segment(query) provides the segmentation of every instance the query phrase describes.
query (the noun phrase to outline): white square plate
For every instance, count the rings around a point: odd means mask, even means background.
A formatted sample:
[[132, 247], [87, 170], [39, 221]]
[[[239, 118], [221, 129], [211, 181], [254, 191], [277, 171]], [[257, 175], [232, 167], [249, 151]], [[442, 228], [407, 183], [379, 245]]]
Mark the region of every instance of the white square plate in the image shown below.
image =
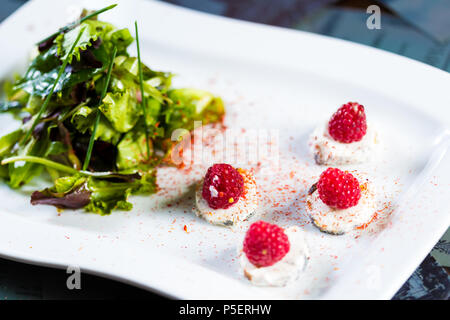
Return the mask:
[[[382, 51], [347, 42], [306, 33], [227, 19], [151, 1], [119, 1], [118, 7], [102, 15], [100, 19], [131, 29], [135, 20], [139, 21], [143, 59], [151, 68], [176, 72], [174, 85], [203, 88], [223, 97], [228, 111], [225, 122], [229, 129], [240, 134], [239, 144], [246, 140], [251, 129], [273, 130], [280, 155], [279, 169], [263, 163], [236, 163], [248, 167], [255, 167], [261, 205], [258, 212], [263, 220], [274, 221], [282, 226], [299, 225], [305, 232], [312, 255], [304, 274], [294, 283], [284, 288], [261, 288], [250, 285], [239, 269], [237, 250], [246, 228], [232, 230], [209, 225], [192, 213], [193, 200], [191, 184], [201, 177], [209, 162], [180, 170], [169, 168], [159, 169], [158, 178], [162, 191], [150, 197], [134, 197], [135, 208], [129, 212], [114, 212], [109, 216], [100, 216], [79, 211], [65, 211], [60, 214], [53, 207], [29, 205], [30, 191], [42, 186], [36, 182], [24, 191], [12, 191], [3, 183], [0, 188], [0, 255], [10, 259], [56, 267], [78, 266], [84, 271], [130, 283], [177, 298], [246, 298], [305, 299], [390, 298], [415, 269], [449, 225], [450, 171], [449, 138], [450, 108], [450, 75], [426, 65]], [[369, 229], [344, 236], [332, 236], [321, 233], [310, 224], [304, 210], [304, 196], [324, 168], [315, 165], [308, 152], [306, 142], [310, 131], [343, 103], [356, 100], [365, 105], [369, 120], [379, 131], [383, 145], [381, 157], [369, 165], [350, 167], [368, 176], [378, 188], [379, 218]], [[81, 7], [96, 9], [109, 5], [109, 1], [63, 1], [35, 0], [26, 4], [0, 25], [1, 53], [0, 75], [4, 78], [23, 67], [32, 45], [68, 22]], [[0, 118], [2, 134], [15, 126], [7, 115]]]

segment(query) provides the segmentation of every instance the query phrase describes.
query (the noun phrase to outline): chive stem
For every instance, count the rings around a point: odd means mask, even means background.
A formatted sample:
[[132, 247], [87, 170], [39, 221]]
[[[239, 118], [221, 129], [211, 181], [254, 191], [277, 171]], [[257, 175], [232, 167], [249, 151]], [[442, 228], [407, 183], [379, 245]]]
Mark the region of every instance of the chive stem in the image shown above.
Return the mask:
[[33, 131], [35, 127], [38, 123], [43, 113], [46, 109], [49, 103], [58, 82], [66, 68], [66, 67], [74, 49], [78, 43], [83, 32], [84, 32], [85, 28], [82, 28], [78, 34], [78, 35], [70, 50], [63, 63], [59, 70], [58, 74], [49, 93], [46, 97], [44, 102], [41, 107], [34, 120], [31, 127], [26, 134], [23, 140], [22, 141], [24, 144], [28, 140]]
[[13, 157], [7, 158], [1, 161], [2, 166], [3, 165], [14, 162], [21, 161], [29, 162], [41, 164], [47, 167], [52, 168], [59, 171], [68, 173], [72, 174], [76, 174], [80, 172], [79, 171], [75, 169], [65, 165], [44, 158], [33, 156], [17, 156]]
[[6, 158], [1, 161], [1, 165], [4, 165], [20, 161], [29, 162], [43, 165], [47, 167], [58, 171], [63, 172], [74, 175], [79, 174], [83, 176], [88, 176], [101, 179], [104, 178], [108, 178], [121, 175], [113, 172], [97, 172], [83, 171], [85, 170], [80, 171], [73, 168], [69, 166], [44, 158], [35, 156], [16, 156], [14, 157]]
[[66, 32], [85, 21], [86, 20], [96, 16], [117, 6], [117, 4], [112, 4], [114, 5], [111, 5], [96, 11], [88, 15], [69, 24], [64, 27], [60, 28], [58, 31], [54, 33], [42, 40], [37, 43], [38, 44], [42, 43], [56, 36], [60, 33]]
[[[82, 170], [87, 170], [91, 157], [97, 129], [98, 126], [100, 121], [101, 112], [97, 107], [97, 112], [93, 130], [90, 138], [88, 147], [85, 159], [83, 165]], [[109, 84], [112, 71], [112, 69], [117, 52], [117, 48], [116, 45], [113, 49], [113, 51], [107, 73], [106, 80], [104, 86], [102, 90], [101, 97], [99, 103], [99, 107], [106, 94]]]
[[150, 155], [149, 134], [149, 130], [147, 124], [146, 102], [144, 93], [143, 80], [143, 75], [141, 62], [140, 49], [139, 38], [137, 21], [135, 21], [135, 26], [136, 42], [137, 48], [138, 66], [139, 78], [141, 94], [141, 105], [144, 119], [144, 123], [146, 139], [147, 154], [149, 159], [150, 159]]

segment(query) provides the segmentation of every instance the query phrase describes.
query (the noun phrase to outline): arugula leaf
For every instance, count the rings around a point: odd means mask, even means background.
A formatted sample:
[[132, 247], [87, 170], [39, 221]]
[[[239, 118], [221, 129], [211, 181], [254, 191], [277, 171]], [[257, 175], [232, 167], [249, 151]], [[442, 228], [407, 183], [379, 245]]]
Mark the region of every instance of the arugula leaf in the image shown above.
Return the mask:
[[5, 135], [0, 138], [0, 157], [2, 157], [6, 155], [14, 146], [19, 140], [23, 134], [23, 130], [19, 129]]
[[7, 101], [3, 102], [0, 102], [0, 113], [7, 112], [17, 111], [22, 109], [22, 104], [16, 101]]
[[[42, 96], [46, 96], [50, 91], [53, 84], [57, 76], [59, 68], [59, 58], [56, 56], [57, 48], [54, 46], [47, 51], [37, 56], [31, 63], [27, 71], [22, 79], [18, 80], [13, 88], [15, 90], [22, 89], [31, 94]], [[59, 82], [55, 88], [55, 92], [61, 90], [63, 81], [68, 75], [63, 74]]]
[[[9, 170], [9, 185], [13, 188], [18, 188], [32, 180], [34, 177], [39, 175], [42, 171], [42, 166], [34, 163], [28, 162], [17, 162], [13, 163], [10, 163], [8, 168]], [[49, 140], [44, 138], [37, 140], [32, 136], [27, 145], [19, 147], [19, 148], [16, 154], [19, 156], [43, 156], [47, 151]]]
[[[58, 74], [60, 65], [59, 63], [59, 59], [56, 54], [57, 50], [57, 46], [53, 46], [47, 51], [36, 57], [31, 63], [24, 77], [16, 82], [13, 88], [15, 90], [23, 90], [28, 93], [35, 96], [44, 97], [48, 95]], [[65, 88], [71, 87], [79, 83], [88, 81], [103, 71], [105, 63], [104, 63], [108, 58], [104, 56], [104, 49], [99, 48], [92, 51], [95, 57], [100, 60], [104, 65], [100, 68], [87, 68], [79, 70], [76, 73], [69, 64], [57, 83], [54, 92], [60, 92]]]

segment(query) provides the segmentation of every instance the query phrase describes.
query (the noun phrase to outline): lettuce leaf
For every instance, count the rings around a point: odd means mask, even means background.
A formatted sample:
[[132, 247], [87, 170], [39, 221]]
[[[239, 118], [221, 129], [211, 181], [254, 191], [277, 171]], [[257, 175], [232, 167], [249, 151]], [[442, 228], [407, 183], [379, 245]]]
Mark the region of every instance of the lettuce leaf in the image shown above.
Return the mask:
[[51, 205], [61, 208], [79, 209], [84, 207], [90, 203], [91, 199], [91, 191], [86, 188], [86, 178], [78, 176], [70, 176], [66, 177], [62, 177], [55, 180], [55, 185], [51, 188], [44, 189], [43, 191], [34, 191], [31, 197], [31, 204], [34, 205], [40, 204]]
[[[0, 138], [0, 160], [18, 156], [29, 156], [8, 160], [0, 169], [0, 176], [6, 179], [12, 188], [21, 187], [42, 172], [44, 165], [54, 182], [53, 187], [32, 193], [32, 204], [46, 204], [64, 208], [84, 208], [88, 211], [106, 215], [116, 209], [129, 210], [133, 205], [127, 200], [130, 194], [150, 194], [157, 191], [155, 167], [164, 160], [155, 150], [169, 152], [173, 146], [170, 137], [173, 130], [180, 128], [190, 131], [194, 128], [194, 121], [200, 120], [205, 124], [222, 120], [224, 107], [221, 99], [206, 91], [194, 89], [171, 89], [172, 73], [152, 70], [142, 63], [143, 84], [141, 89], [138, 60], [127, 53], [127, 48], [134, 40], [128, 29], [117, 29], [111, 24], [90, 18], [80, 23], [76, 22], [40, 42], [39, 52], [31, 62], [24, 76], [4, 84], [7, 101], [0, 104], [0, 112], [9, 112], [22, 119], [22, 126], [17, 130]], [[51, 89], [61, 66], [61, 61], [66, 58], [70, 61], [56, 85], [54, 93], [34, 129], [29, 141], [22, 141]], [[86, 155], [97, 114], [101, 116], [95, 135], [88, 171], [79, 171], [83, 159]], [[106, 73], [114, 48], [118, 48], [109, 84], [105, 89]], [[81, 30], [81, 37], [72, 55], [67, 54]], [[151, 155], [147, 154], [146, 134], [148, 134]], [[146, 119], [141, 104], [144, 97]], [[106, 96], [100, 95], [106, 88]]]
[[[61, 61], [64, 61], [67, 57], [69, 60], [71, 64], [74, 56], [80, 62], [80, 52], [87, 49], [87, 47], [92, 46], [93, 43], [107, 33], [114, 29], [113, 25], [108, 23], [95, 20], [87, 20], [76, 27], [65, 33], [62, 33], [56, 37], [55, 41], [54, 41], [57, 47], [57, 54]], [[78, 35], [82, 31], [81, 36], [70, 57], [68, 57], [68, 53], [76, 40]]]
[[84, 134], [87, 130], [91, 130], [92, 131], [94, 120], [95, 122], [95, 114], [93, 111], [93, 109], [85, 105], [82, 105], [77, 111], [73, 113], [70, 121], [75, 127], [78, 131]]
[[225, 111], [223, 102], [220, 97], [216, 97], [211, 93], [203, 90], [187, 88], [180, 89], [173, 89], [168, 92], [168, 96], [173, 102], [164, 109], [162, 122], [164, 122], [166, 130], [166, 138], [170, 138], [173, 131], [181, 128], [190, 131], [194, 129], [194, 121], [202, 121], [202, 125], [205, 125], [209, 123], [222, 121]]
[[131, 35], [128, 29], [124, 28], [126, 29], [113, 30], [104, 36], [104, 42], [108, 47], [109, 50], [112, 50], [113, 47], [116, 46], [118, 55], [127, 55], [126, 50], [129, 45], [134, 41], [134, 39]]
[[88, 211], [104, 215], [111, 213], [112, 210], [131, 210], [133, 206], [128, 200], [129, 195], [134, 194], [140, 194], [142, 193], [149, 194], [157, 192], [156, 179], [156, 171], [151, 169], [144, 174], [142, 174], [140, 179], [136, 179], [129, 182], [117, 182], [106, 180], [94, 179], [92, 178], [88, 180], [88, 189], [92, 192], [91, 197], [91, 202], [84, 208]]
[[136, 93], [130, 89], [123, 92], [107, 93], [103, 100], [103, 104], [98, 107], [104, 115], [109, 121], [114, 129], [119, 132], [124, 133], [130, 131], [134, 127], [142, 113], [142, 110], [136, 100]]
[[37, 191], [32, 194], [31, 202], [33, 205], [40, 204], [52, 205], [61, 208], [67, 208], [74, 209], [83, 208], [87, 211], [103, 215], [110, 214], [112, 210], [131, 210], [132, 204], [128, 201], [128, 197], [132, 194], [139, 194], [143, 193], [148, 194], [154, 193], [157, 191], [155, 170], [150, 170], [144, 174], [113, 174], [109, 179], [107, 174], [103, 179], [78, 175], [61, 177], [55, 180], [54, 186], [41, 191]]
[[[83, 134], [87, 132], [92, 133], [94, 126], [95, 118], [95, 114], [94, 109], [87, 106], [83, 106], [74, 113], [73, 114], [70, 121], [75, 127], [79, 132]], [[116, 130], [106, 118], [102, 116], [98, 125], [95, 140], [99, 139], [103, 141], [108, 142], [112, 144], [117, 144], [121, 137], [121, 133]]]
[[[119, 170], [124, 170], [137, 167], [148, 160], [149, 156], [147, 152], [146, 138], [145, 131], [140, 131], [134, 130], [129, 132], [125, 135], [117, 146], [118, 153], [117, 156], [116, 165]], [[154, 151], [153, 150], [151, 143], [149, 140], [150, 146], [150, 152]]]
[[130, 183], [116, 183], [105, 180], [90, 179], [88, 182], [88, 188], [91, 192], [91, 201], [85, 208], [86, 210], [103, 215], [111, 213], [112, 210], [125, 210], [127, 211], [132, 209], [132, 204], [127, 200], [132, 190]]
[[[115, 60], [115, 65], [113, 71], [112, 88], [116, 91], [122, 91], [133, 87], [135, 91], [140, 91], [140, 85], [138, 73], [138, 61], [136, 57], [117, 56]], [[161, 103], [171, 102], [165, 95], [166, 89], [170, 86], [171, 80], [171, 75], [168, 73], [160, 72], [156, 72], [143, 65], [143, 73], [144, 81], [143, 85], [144, 89], [144, 96], [148, 98], [152, 98]]]

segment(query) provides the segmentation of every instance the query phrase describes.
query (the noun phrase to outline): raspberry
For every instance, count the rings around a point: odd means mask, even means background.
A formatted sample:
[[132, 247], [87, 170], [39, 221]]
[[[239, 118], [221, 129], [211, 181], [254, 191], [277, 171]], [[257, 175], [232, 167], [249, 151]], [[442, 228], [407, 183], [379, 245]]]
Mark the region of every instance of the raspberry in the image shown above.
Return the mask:
[[358, 180], [350, 173], [342, 171], [336, 168], [327, 168], [321, 175], [317, 184], [317, 188], [320, 198], [326, 205], [340, 209], [345, 209], [357, 205], [358, 202], [361, 196], [360, 188]]
[[243, 250], [250, 262], [257, 267], [267, 267], [272, 265], [279, 261], [289, 252], [290, 246], [289, 240], [283, 229], [276, 225], [262, 221], [258, 221], [251, 225], [246, 234], [244, 241]]
[[226, 209], [238, 202], [239, 198], [243, 192], [244, 188], [244, 180], [240, 173], [230, 165], [226, 164], [215, 164], [209, 168], [205, 176], [203, 186], [202, 195], [212, 209]]
[[363, 106], [355, 102], [350, 102], [340, 107], [333, 115], [330, 120], [328, 126], [329, 133], [333, 139], [342, 143], [349, 143], [359, 141], [363, 138], [366, 133], [367, 129], [366, 117]]

